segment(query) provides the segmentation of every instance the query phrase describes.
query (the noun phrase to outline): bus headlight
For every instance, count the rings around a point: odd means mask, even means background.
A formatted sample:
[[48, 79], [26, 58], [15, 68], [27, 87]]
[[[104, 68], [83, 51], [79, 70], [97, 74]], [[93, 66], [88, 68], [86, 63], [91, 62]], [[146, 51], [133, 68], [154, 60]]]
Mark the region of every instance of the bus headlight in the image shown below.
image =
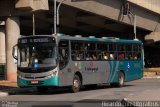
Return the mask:
[[57, 72], [58, 71], [53, 71], [52, 74], [51, 74], [46, 78], [52, 78], [50, 77], [56, 76]]

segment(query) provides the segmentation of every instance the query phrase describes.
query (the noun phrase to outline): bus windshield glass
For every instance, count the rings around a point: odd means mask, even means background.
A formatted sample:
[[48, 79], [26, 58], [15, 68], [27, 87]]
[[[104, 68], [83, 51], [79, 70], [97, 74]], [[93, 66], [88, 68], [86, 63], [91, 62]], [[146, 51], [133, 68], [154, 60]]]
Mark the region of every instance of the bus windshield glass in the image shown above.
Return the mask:
[[36, 45], [27, 44], [19, 46], [19, 53], [18, 58], [19, 56], [18, 60], [19, 59], [18, 63], [18, 67], [23, 68], [42, 68], [55, 67], [57, 63], [56, 61], [57, 59], [57, 53], [56, 48], [54, 43], [42, 43], [40, 44], [34, 44]]

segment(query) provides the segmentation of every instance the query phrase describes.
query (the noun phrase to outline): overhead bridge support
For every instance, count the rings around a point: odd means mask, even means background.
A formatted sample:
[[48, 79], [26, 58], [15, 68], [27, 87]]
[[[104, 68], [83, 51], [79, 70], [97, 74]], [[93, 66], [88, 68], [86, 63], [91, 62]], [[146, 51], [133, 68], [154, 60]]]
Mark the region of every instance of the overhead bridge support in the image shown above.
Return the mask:
[[153, 32], [145, 36], [145, 41], [148, 43], [152, 43], [160, 41], [160, 32]]

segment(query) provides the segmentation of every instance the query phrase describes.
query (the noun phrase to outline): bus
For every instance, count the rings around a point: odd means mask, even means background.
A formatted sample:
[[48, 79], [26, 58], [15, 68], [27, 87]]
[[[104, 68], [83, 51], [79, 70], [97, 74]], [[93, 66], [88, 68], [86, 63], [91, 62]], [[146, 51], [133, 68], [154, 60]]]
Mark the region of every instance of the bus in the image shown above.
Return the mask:
[[17, 44], [13, 48], [13, 56], [17, 61], [17, 83], [19, 87], [28, 87], [33, 86], [37, 87], [37, 91], [41, 92], [45, 91], [50, 87], [61, 87], [65, 86], [69, 87], [74, 92], [78, 92], [82, 86], [95, 86], [98, 84], [106, 84], [115, 85], [121, 87], [124, 85], [124, 82], [140, 79], [143, 77], [144, 64], [144, 60], [143, 43], [138, 40], [126, 40], [113, 37], [107, 37], [97, 38], [93, 36], [85, 37], [79, 35], [73, 36], [58, 34], [56, 35], [44, 35], [28, 36], [20, 37]]

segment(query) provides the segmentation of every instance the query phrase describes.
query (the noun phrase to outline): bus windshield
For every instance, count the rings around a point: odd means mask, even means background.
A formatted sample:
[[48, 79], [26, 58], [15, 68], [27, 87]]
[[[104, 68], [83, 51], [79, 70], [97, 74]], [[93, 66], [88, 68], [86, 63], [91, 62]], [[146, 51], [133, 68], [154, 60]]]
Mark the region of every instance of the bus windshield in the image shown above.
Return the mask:
[[42, 68], [55, 67], [57, 63], [57, 56], [56, 58], [57, 54], [56, 48], [54, 43], [40, 43], [42, 44], [30, 45], [32, 44], [27, 44], [20, 46], [19, 47], [19, 53], [18, 57], [19, 57], [18, 63], [18, 67], [23, 68]]

